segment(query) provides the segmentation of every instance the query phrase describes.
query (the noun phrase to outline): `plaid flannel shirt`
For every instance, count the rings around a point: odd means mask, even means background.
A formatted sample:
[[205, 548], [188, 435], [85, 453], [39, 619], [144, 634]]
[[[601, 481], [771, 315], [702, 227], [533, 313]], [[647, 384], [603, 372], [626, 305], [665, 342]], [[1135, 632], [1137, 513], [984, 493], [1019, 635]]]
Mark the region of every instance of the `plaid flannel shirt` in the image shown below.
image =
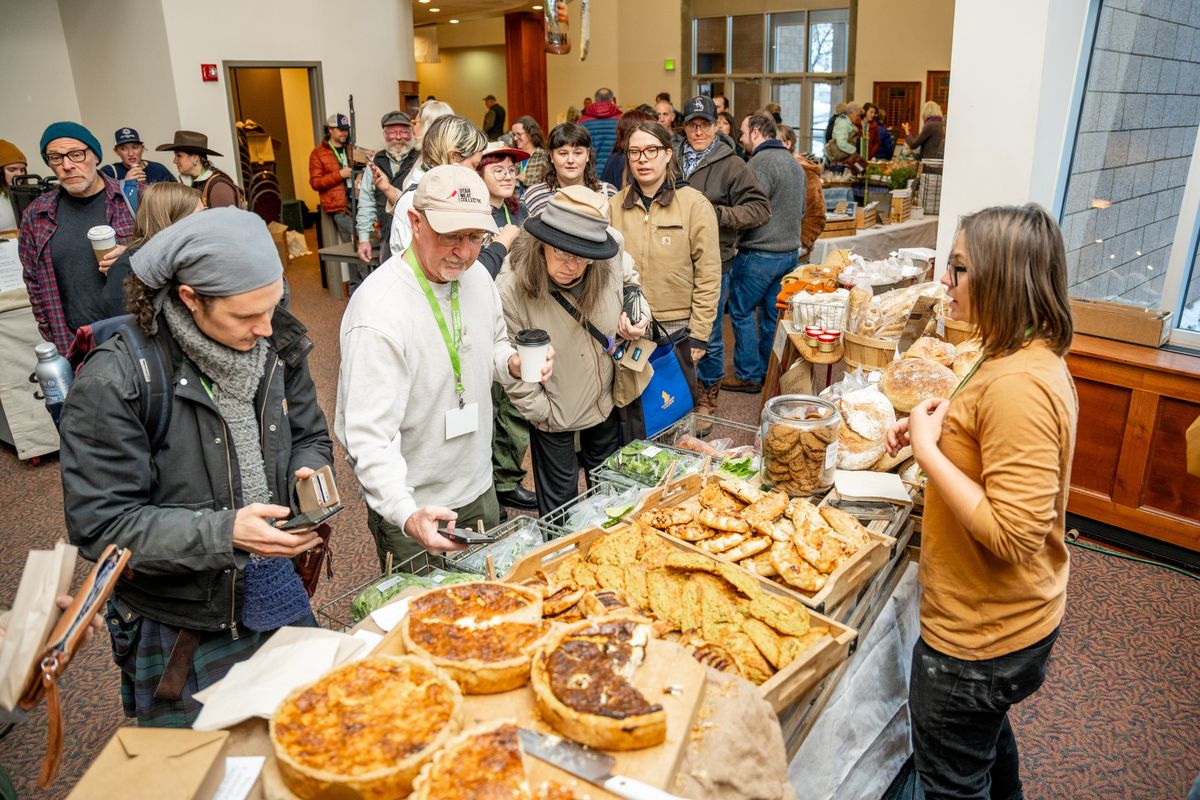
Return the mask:
[[[64, 189], [58, 188], [44, 193], [35, 199], [23, 215], [19, 236], [19, 255], [23, 268], [23, 277], [40, 334], [44, 340], [55, 344], [61, 354], [66, 354], [75, 334], [67, 325], [62, 300], [52, 262], [50, 242], [57, 229], [56, 216], [59, 194]], [[104, 182], [106, 223], [114, 229], [118, 236], [130, 236], [133, 231], [133, 218], [128, 205], [121, 192], [119, 183], [101, 173]]]

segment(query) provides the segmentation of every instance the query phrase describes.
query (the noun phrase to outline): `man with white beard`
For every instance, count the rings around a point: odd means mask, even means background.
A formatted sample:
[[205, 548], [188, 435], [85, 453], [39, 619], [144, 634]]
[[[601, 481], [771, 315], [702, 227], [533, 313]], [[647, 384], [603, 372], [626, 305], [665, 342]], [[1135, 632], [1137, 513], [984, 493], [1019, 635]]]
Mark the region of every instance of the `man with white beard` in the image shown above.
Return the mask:
[[369, 263], [371, 259], [370, 236], [377, 221], [379, 224], [380, 264], [390, 256], [388, 240], [393, 216], [387, 209], [387, 197], [383, 192], [377, 191], [375, 177], [381, 173], [392, 183], [400, 183], [416, 162], [419, 152], [414, 140], [411, 120], [407, 114], [401, 111], [393, 111], [384, 115], [381, 122], [385, 144], [384, 148], [376, 152], [369, 165], [370, 173], [364, 174], [360, 184], [356, 222], [358, 236], [357, 253], [362, 262]]

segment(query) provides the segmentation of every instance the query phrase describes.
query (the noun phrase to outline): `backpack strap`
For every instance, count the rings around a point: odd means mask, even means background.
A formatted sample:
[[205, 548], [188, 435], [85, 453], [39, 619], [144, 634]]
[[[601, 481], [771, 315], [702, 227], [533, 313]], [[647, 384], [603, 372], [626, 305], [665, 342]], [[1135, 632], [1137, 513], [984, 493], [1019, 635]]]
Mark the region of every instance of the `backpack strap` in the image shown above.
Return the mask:
[[551, 294], [558, 303], [599, 343], [603, 351], [607, 353], [612, 352], [614, 342], [588, 321], [584, 319], [574, 304], [567, 300], [563, 293], [551, 290]]
[[151, 452], [156, 454], [164, 441], [170, 424], [173, 395], [172, 375], [165, 356], [157, 340], [148, 336], [130, 315], [118, 329], [130, 348], [140, 381], [140, 418], [149, 438]]

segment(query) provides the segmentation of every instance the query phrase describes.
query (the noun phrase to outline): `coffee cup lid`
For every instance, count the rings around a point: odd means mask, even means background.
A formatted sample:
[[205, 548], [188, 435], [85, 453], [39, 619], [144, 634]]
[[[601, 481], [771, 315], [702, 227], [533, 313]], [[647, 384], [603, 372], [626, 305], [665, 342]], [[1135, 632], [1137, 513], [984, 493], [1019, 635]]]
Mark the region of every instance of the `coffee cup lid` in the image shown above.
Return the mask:
[[89, 240], [97, 241], [116, 237], [116, 232], [111, 226], [105, 225], [91, 227], [86, 234]]
[[517, 334], [515, 338], [515, 343], [524, 346], [538, 346], [550, 343], [550, 338], [547, 332], [541, 329], [522, 329]]

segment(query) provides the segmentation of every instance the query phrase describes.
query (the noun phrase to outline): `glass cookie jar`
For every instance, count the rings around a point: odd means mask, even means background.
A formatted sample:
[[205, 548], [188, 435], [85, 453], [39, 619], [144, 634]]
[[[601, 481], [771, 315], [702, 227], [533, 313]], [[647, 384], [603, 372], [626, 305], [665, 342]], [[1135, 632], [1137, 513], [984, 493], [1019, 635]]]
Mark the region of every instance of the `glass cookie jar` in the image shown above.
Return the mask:
[[835, 405], [818, 397], [803, 395], [781, 395], [768, 401], [761, 412], [762, 482], [771, 488], [784, 491], [793, 496], [810, 495], [832, 487], [837, 456], [840, 414]]

